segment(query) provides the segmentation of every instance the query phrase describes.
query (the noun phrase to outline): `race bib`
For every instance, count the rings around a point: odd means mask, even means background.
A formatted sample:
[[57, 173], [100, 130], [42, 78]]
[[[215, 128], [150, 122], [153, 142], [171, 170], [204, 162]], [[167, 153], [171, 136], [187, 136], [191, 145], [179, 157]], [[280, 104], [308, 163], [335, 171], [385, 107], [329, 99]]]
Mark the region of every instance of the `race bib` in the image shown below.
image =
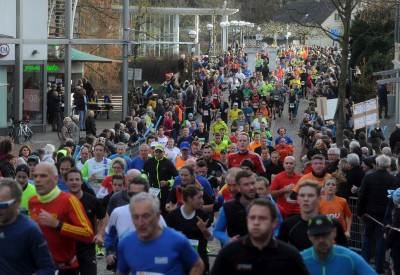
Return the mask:
[[302, 85], [304, 86], [305, 85], [305, 81], [302, 81], [301, 84]]
[[254, 103], [253, 106], [253, 108], [258, 108], [258, 103]]
[[149, 193], [155, 197], [157, 197], [159, 195], [160, 191], [160, 190], [159, 188], [155, 188], [151, 187], [150, 189], [149, 187]]
[[208, 116], [209, 114], [209, 110], [204, 110], [203, 113], [204, 116]]
[[278, 95], [274, 95], [274, 100], [279, 100], [279, 96]]
[[189, 239], [190, 244], [197, 252], [198, 250], [199, 241], [197, 240]]
[[290, 108], [294, 108], [295, 107], [294, 103], [290, 103], [289, 106]]

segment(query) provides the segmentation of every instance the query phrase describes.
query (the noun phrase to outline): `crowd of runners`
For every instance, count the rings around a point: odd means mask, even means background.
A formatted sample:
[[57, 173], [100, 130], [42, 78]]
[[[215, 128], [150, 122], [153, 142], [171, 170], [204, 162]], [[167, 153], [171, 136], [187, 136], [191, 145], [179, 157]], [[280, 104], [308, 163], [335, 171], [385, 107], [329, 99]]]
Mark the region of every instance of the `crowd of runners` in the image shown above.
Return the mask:
[[[40, 149], [22, 145], [17, 156], [12, 154], [14, 145], [8, 138], [0, 142], [0, 237], [0, 273], [5, 274], [59, 274], [97, 274], [97, 257], [105, 257], [107, 269], [119, 274], [382, 274], [387, 270], [400, 275], [400, 184], [398, 150], [400, 143], [400, 125], [393, 131], [387, 144], [380, 127], [354, 133], [351, 128], [336, 134], [335, 123], [323, 119], [317, 112], [316, 97], [337, 98], [340, 54], [335, 48], [310, 47], [278, 48], [278, 59], [272, 61], [264, 52], [257, 55], [254, 68], [249, 68], [243, 49], [231, 49], [223, 56], [211, 59], [206, 56], [194, 59], [192, 76], [186, 80], [179, 74], [167, 74], [165, 82], [156, 90], [148, 81], [144, 82], [138, 104], [124, 121], [116, 122], [113, 128], [96, 131], [96, 110], [88, 111], [86, 104], [90, 101], [83, 86], [76, 86], [77, 116], [64, 118], [60, 133], [61, 145], [57, 148], [51, 143]], [[351, 239], [353, 214], [363, 223], [361, 255], [347, 248]], [[277, 132], [269, 130], [277, 118], [299, 124], [298, 131], [289, 133], [284, 127], [277, 127]], [[215, 238], [222, 246], [211, 266], [207, 244]], [[357, 198], [357, 213], [351, 213], [349, 199]], [[348, 111], [347, 126], [351, 126], [351, 100], [345, 104]], [[344, 135], [344, 147], [336, 146], [336, 135]], [[299, 112], [299, 104], [302, 100], [307, 107], [304, 113]], [[61, 119], [58, 114], [53, 125], [55, 131]], [[302, 144], [294, 144], [297, 135]], [[384, 256], [390, 250], [390, 259]]]

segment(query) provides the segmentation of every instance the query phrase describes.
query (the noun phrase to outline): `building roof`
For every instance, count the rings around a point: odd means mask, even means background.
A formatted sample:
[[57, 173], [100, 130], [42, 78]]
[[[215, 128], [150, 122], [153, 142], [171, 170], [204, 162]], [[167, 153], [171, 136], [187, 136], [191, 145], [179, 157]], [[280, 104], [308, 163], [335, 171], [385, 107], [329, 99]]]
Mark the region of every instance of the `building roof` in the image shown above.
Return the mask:
[[272, 20], [284, 23], [291, 23], [312, 24], [316, 24], [321, 25], [336, 9], [334, 5], [329, 1], [321, 1], [319, 2], [308, 1], [304, 2], [289, 2], [276, 12], [276, 14], [272, 18]]
[[[176, 14], [181, 15], [220, 15], [224, 16], [228, 15], [232, 15], [240, 11], [238, 9], [226, 8], [190, 8], [168, 7], [146, 7], [146, 11], [151, 14], [163, 14], [172, 15]], [[130, 13], [138, 12], [139, 7], [137, 6], [129, 6]], [[122, 12], [122, 5], [112, 5], [113, 10], [117, 11]]]

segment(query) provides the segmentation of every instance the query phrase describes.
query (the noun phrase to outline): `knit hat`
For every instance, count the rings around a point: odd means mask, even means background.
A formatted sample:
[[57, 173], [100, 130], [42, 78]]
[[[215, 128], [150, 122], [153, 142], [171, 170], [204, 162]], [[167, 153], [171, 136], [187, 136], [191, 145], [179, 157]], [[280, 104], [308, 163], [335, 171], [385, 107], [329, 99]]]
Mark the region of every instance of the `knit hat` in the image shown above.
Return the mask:
[[394, 204], [396, 205], [400, 205], [400, 188], [398, 188], [394, 190], [388, 190], [388, 195], [389, 193], [388, 197], [392, 199]]
[[16, 174], [21, 171], [26, 173], [29, 177], [29, 167], [25, 164], [21, 164], [17, 166], [15, 172]]

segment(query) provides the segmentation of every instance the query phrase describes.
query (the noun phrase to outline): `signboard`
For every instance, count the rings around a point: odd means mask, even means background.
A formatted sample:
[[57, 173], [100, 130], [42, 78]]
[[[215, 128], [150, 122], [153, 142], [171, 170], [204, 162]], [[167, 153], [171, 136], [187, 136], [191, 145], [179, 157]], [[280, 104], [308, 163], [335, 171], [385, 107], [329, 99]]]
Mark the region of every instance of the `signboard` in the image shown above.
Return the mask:
[[355, 130], [369, 126], [375, 124], [379, 122], [378, 115], [378, 103], [376, 98], [369, 100], [354, 105], [353, 107], [353, 111], [354, 129]]
[[0, 58], [8, 56], [10, 52], [10, 48], [8, 44], [0, 44]]
[[134, 80], [136, 80], [141, 81], [142, 79], [142, 69], [140, 68], [134, 68]]
[[327, 114], [327, 98], [325, 97], [317, 97], [316, 101], [317, 105], [317, 110], [318, 114], [322, 116], [324, 118]]
[[260, 41], [263, 40], [263, 36], [260, 34], [256, 34], [256, 41]]
[[128, 68], [128, 80], [134, 80], [134, 70], [132, 68]]
[[[39, 71], [41, 70], [41, 65], [25, 65], [24, 68], [24, 72], [28, 72]], [[59, 72], [60, 70], [60, 66], [57, 64], [47, 64], [47, 66], [46, 68], [48, 72]]]
[[[324, 120], [331, 120], [335, 118], [335, 116], [337, 105], [338, 99], [336, 98], [332, 99], [330, 99], [326, 100], [326, 106], [324, 106], [326, 114], [324, 116]], [[318, 113], [319, 115], [319, 110]], [[317, 107], [318, 109], [318, 106]]]
[[24, 96], [23, 107], [24, 111], [40, 111], [41, 106], [40, 101], [40, 90], [38, 89], [24, 89]]

